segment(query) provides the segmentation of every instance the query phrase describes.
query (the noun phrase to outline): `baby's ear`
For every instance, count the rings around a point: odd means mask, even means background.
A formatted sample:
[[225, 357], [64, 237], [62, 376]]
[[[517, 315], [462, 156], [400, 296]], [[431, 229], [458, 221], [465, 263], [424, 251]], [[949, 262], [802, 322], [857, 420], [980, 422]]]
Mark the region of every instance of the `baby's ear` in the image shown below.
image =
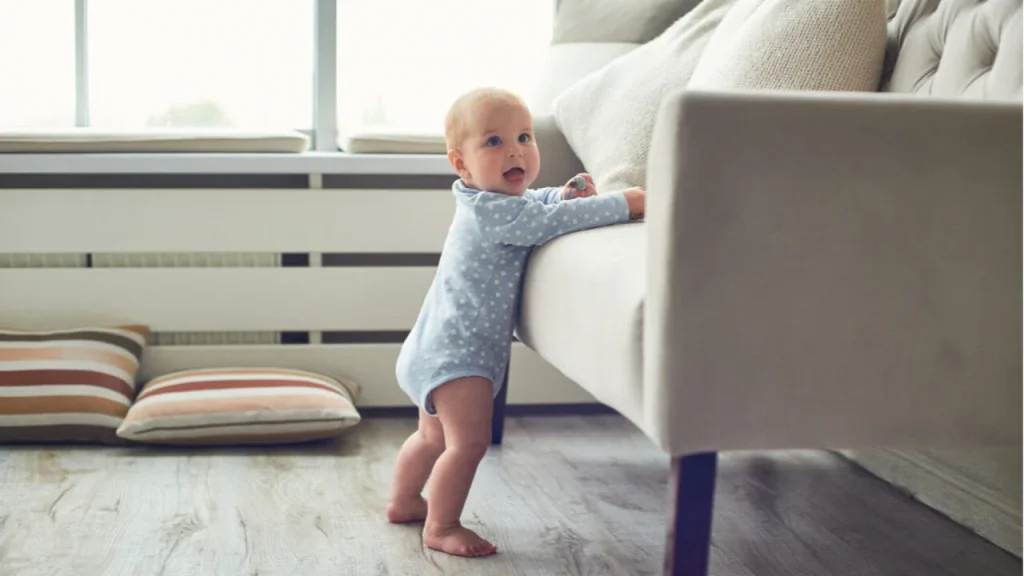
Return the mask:
[[451, 165], [454, 170], [460, 177], [465, 178], [467, 177], [468, 173], [464, 160], [460, 152], [454, 149], [448, 149], [448, 158]]

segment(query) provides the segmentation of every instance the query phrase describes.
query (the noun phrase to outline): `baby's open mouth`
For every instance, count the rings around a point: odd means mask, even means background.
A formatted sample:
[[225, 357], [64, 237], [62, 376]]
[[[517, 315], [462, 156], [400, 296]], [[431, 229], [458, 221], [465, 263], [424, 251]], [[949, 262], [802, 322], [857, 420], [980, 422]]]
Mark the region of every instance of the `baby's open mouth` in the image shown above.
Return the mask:
[[505, 179], [511, 182], [520, 182], [525, 178], [525, 172], [522, 168], [516, 167], [508, 170], [503, 173]]

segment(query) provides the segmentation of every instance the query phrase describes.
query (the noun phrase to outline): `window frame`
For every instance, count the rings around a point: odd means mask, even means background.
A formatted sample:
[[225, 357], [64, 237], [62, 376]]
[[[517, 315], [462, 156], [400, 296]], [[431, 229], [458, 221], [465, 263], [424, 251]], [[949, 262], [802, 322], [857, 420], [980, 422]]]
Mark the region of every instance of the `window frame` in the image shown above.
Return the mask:
[[[314, 61], [312, 129], [294, 129], [310, 138], [310, 150], [326, 152], [338, 151], [337, 106], [337, 0], [314, 0], [313, 57]], [[90, 127], [89, 109], [88, 50], [88, 0], [74, 0], [75, 100], [75, 127]]]
[[[292, 129], [307, 136], [310, 140], [310, 152], [339, 152], [338, 101], [338, 9], [337, 0], [310, 0], [314, 2], [312, 45], [314, 68], [312, 94], [312, 128]], [[75, 109], [74, 127], [90, 127], [88, 39], [88, 14], [89, 0], [74, 0], [74, 59], [75, 63], [74, 98]], [[553, 15], [558, 13], [559, 0], [551, 0]]]

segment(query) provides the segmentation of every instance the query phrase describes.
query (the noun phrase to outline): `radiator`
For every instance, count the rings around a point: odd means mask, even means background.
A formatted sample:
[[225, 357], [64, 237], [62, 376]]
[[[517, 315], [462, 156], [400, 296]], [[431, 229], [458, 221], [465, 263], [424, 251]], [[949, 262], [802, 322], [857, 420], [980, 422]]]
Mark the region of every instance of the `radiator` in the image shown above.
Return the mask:
[[[94, 268], [180, 268], [217, 267], [221, 268], [242, 267], [280, 267], [282, 257], [276, 253], [187, 253], [109, 253], [81, 254], [0, 254], [0, 268], [82, 268], [90, 266]], [[277, 344], [281, 342], [281, 334], [277, 332], [154, 332], [151, 341], [155, 345], [236, 345]]]
[[87, 254], [34, 254], [12, 253], [0, 253], [0, 268], [70, 268], [85, 267], [87, 263]]

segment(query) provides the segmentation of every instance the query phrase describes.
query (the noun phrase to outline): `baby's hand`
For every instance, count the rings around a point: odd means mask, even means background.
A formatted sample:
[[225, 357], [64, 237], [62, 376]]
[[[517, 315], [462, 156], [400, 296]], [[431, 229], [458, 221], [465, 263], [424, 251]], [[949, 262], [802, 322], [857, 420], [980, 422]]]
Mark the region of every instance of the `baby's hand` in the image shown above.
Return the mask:
[[645, 198], [646, 192], [643, 187], [634, 187], [623, 191], [628, 207], [631, 219], [636, 220], [643, 219], [645, 214]]
[[[581, 173], [567, 182], [563, 188], [562, 196], [563, 200], [593, 196], [597, 194], [596, 188], [590, 175], [585, 173]], [[575, 179], [581, 177], [585, 179], [587, 183], [586, 189], [582, 190], [577, 189], [573, 186]]]

